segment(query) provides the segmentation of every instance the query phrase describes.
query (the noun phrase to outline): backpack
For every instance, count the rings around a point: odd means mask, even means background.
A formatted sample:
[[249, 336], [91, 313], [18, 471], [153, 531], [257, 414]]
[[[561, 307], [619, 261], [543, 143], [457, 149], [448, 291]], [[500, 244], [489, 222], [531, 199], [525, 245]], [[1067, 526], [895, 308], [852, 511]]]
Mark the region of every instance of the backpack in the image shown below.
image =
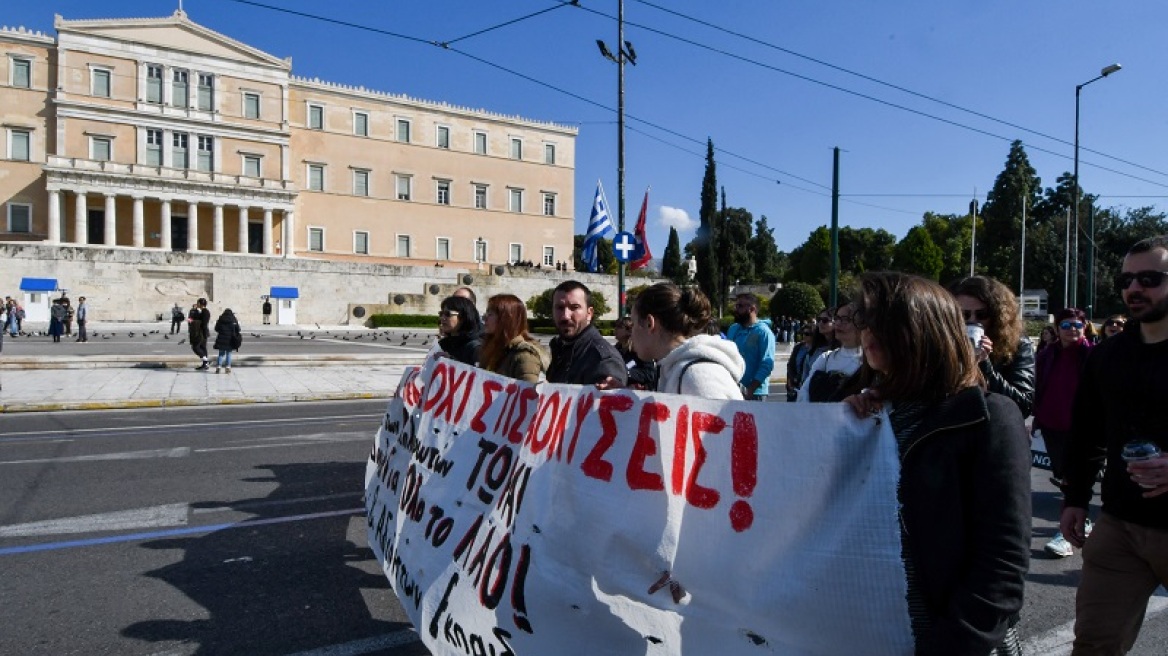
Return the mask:
[[231, 338], [231, 346], [233, 350], [240, 350], [242, 342], [241, 326], [237, 323], [233, 324], [233, 334]]

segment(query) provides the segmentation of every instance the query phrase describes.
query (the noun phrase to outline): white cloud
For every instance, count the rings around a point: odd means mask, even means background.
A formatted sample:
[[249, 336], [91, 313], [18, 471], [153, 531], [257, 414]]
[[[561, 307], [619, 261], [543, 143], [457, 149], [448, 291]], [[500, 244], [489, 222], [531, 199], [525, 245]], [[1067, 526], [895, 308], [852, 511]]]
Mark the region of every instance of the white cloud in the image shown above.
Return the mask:
[[687, 233], [696, 229], [700, 225], [698, 221], [690, 218], [687, 212], [683, 209], [666, 206], [659, 206], [659, 213], [658, 220], [661, 226], [676, 228], [679, 233]]

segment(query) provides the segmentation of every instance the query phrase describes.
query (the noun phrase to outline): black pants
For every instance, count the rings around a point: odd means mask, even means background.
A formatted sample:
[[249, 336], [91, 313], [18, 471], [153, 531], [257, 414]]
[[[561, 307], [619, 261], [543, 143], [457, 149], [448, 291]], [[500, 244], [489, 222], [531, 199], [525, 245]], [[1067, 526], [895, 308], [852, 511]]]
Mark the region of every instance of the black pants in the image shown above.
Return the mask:
[[1052, 477], [1059, 479], [1063, 479], [1064, 475], [1065, 451], [1070, 435], [1070, 431], [1057, 431], [1041, 427], [1039, 427], [1042, 432], [1043, 437], [1051, 464]]
[[78, 342], [87, 342], [87, 333], [86, 326], [87, 320], [77, 320], [78, 330]]
[[192, 340], [191, 346], [193, 353], [206, 361], [208, 356], [207, 347], [207, 339], [201, 340]]
[[184, 318], [172, 318], [171, 329], [171, 334], [176, 334], [180, 331]]

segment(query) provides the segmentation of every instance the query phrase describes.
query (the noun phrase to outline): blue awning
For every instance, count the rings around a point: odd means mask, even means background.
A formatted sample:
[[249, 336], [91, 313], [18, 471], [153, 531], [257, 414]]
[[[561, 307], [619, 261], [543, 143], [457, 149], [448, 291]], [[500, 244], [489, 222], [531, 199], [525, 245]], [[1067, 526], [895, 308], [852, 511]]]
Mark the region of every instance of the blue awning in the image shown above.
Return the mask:
[[272, 298], [281, 299], [296, 299], [299, 297], [298, 288], [294, 287], [276, 287], [271, 287], [269, 296]]
[[41, 278], [30, 278], [26, 277], [21, 279], [20, 290], [28, 292], [51, 292], [58, 290], [57, 279]]

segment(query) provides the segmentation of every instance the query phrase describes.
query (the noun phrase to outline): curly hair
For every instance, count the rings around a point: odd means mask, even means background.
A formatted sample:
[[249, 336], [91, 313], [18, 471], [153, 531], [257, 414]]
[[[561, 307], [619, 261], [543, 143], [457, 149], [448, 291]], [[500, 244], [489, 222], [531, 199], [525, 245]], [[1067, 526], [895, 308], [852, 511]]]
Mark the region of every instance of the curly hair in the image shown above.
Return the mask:
[[1010, 289], [996, 279], [984, 276], [973, 276], [964, 279], [950, 286], [949, 291], [955, 297], [964, 295], [974, 298], [984, 304], [991, 314], [990, 320], [984, 325], [987, 335], [993, 343], [992, 361], [996, 364], [1004, 364], [1011, 361], [1016, 353], [1024, 332], [1024, 324], [1021, 314], [1019, 301]]

